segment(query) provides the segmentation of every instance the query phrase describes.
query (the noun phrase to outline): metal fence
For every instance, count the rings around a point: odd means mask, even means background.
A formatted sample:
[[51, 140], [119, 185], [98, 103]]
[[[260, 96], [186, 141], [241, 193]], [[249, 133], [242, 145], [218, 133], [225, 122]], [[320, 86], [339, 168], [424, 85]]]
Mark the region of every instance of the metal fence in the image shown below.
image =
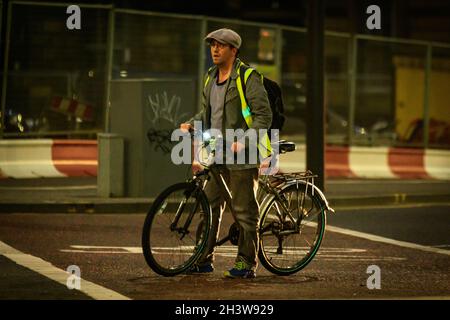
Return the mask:
[[[8, 3], [6, 36], [4, 67], [2, 71], [1, 138], [40, 137], [72, 137], [95, 138], [97, 132], [109, 131], [108, 112], [111, 81], [119, 79], [192, 79], [196, 84], [196, 90], [190, 93], [199, 104], [204, 72], [212, 63], [202, 37], [210, 31], [222, 27], [229, 27], [241, 34], [243, 41], [240, 57], [265, 75], [279, 82], [282, 88], [287, 120], [282, 135], [298, 141], [304, 141], [306, 129], [306, 30], [287, 26], [196, 16], [157, 13], [115, 8], [107, 5], [81, 5], [81, 30], [68, 30], [66, 24], [68, 4], [14, 1]], [[332, 32], [325, 32], [325, 72], [326, 142], [330, 144], [395, 146], [445, 148], [450, 148], [450, 45], [437, 43]], [[184, 106], [186, 110], [192, 110], [192, 106]]]

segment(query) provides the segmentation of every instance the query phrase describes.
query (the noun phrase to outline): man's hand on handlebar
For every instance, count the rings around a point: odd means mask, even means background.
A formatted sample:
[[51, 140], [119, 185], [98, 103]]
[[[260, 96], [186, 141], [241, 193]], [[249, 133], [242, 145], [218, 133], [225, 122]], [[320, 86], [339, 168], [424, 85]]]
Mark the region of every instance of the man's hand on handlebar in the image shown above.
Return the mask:
[[198, 161], [194, 160], [192, 163], [192, 171], [195, 176], [198, 172], [199, 172], [203, 170], [204, 170], [204, 168]]
[[238, 153], [245, 149], [245, 145], [240, 142], [233, 142], [230, 148], [232, 152], [237, 153]]
[[194, 127], [189, 123], [182, 123], [180, 126], [181, 131], [184, 133], [188, 133], [194, 130]]

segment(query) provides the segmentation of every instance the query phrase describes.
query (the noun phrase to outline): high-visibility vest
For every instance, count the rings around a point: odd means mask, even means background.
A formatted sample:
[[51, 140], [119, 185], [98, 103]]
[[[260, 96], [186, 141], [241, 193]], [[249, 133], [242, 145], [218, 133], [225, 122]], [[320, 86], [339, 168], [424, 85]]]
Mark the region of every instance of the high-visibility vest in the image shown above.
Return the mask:
[[[246, 100], [241, 78], [241, 67], [246, 65], [241, 61], [237, 68], [237, 72], [238, 76], [236, 80], [237, 89], [240, 97], [241, 103], [241, 111], [248, 128], [252, 128], [252, 122], [253, 122], [250, 108]], [[265, 158], [269, 157], [272, 153], [272, 150], [269, 137], [266, 131], [263, 137], [259, 139], [258, 149], [262, 157]], [[243, 78], [245, 86], [251, 73], [256, 70], [250, 67], [249, 67], [245, 70]], [[208, 75], [204, 87], [205, 89], [210, 79], [209, 74], [213, 67], [208, 70]], [[261, 81], [263, 80], [263, 76], [261, 74]]]

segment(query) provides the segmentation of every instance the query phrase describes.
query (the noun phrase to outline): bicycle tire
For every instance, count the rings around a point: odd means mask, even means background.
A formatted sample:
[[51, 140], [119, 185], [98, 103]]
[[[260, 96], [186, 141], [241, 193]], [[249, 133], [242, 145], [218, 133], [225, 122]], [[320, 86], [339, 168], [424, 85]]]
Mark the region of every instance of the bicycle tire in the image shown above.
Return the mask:
[[[172, 185], [163, 191], [155, 200], [150, 208], [145, 220], [142, 233], [142, 248], [145, 259], [150, 268], [157, 273], [164, 276], [174, 276], [183, 273], [195, 263], [205, 248], [211, 226], [212, 216], [207, 198], [204, 192], [192, 182], [185, 182]], [[174, 238], [179, 237], [174, 230], [170, 230], [170, 224], [166, 227], [162, 227], [156, 226], [155, 220], [167, 214], [166, 220], [170, 220], [171, 211], [163, 212], [167, 207], [174, 207], [179, 208], [175, 211], [180, 211], [182, 200], [178, 204], [176, 200], [169, 204], [170, 196], [180, 191], [184, 196], [187, 204], [190, 199], [194, 201], [189, 207], [200, 208], [199, 212], [194, 212], [194, 217], [197, 221], [200, 219], [203, 224], [200, 229], [197, 225], [197, 230], [193, 230], [196, 237], [195, 243], [193, 244], [192, 253], [184, 251], [189, 250], [188, 246], [171, 247], [166, 245], [171, 240], [167, 237]], [[163, 265], [164, 255], [169, 255], [172, 251], [174, 254], [187, 255], [186, 260], [178, 265]], [[164, 235], [163, 239], [158, 239], [163, 236], [157, 236], [162, 232], [168, 232], [168, 236]], [[161, 247], [162, 243], [166, 247]], [[182, 208], [186, 208], [185, 204]], [[200, 241], [196, 240], [200, 237]], [[185, 215], [185, 212], [180, 213]], [[201, 213], [204, 216], [200, 217]], [[178, 248], [178, 253], [175, 252]], [[152, 238], [152, 232], [154, 233]]]
[[[277, 251], [272, 258], [268, 253], [274, 253], [274, 248], [264, 240], [272, 233], [277, 239], [276, 231], [274, 227], [276, 222], [272, 222], [272, 230], [268, 231], [269, 227], [267, 219], [271, 211], [279, 200], [274, 196], [269, 200], [261, 211], [260, 228], [260, 246], [258, 256], [261, 263], [268, 271], [278, 275], [290, 275], [299, 271], [308, 265], [312, 260], [316, 254], [322, 242], [325, 233], [326, 219], [325, 209], [323, 203], [316, 192], [313, 196], [310, 187], [305, 196], [305, 203], [307, 202], [306, 195], [310, 200], [311, 204], [317, 209], [317, 222], [315, 227], [313, 223], [308, 226], [308, 231], [311, 226], [315, 230], [313, 243], [305, 248], [295, 245], [291, 247], [281, 248], [281, 255], [283, 255], [283, 249], [288, 252], [298, 253], [299, 258], [295, 258], [292, 263], [283, 266], [276, 262], [277, 255], [279, 255], [280, 246], [278, 241]], [[303, 187], [305, 183], [300, 183], [300, 188], [295, 184], [290, 185], [279, 191], [279, 194], [285, 196], [292, 192], [305, 194]], [[271, 219], [275, 221], [280, 219], [272, 214]], [[286, 222], [277, 221], [280, 226], [286, 224]], [[282, 261], [287, 259], [280, 256], [278, 260]], [[305, 230], [303, 228], [299, 235]], [[291, 225], [286, 228], [293, 228]], [[304, 208], [301, 208], [302, 212], [304, 212]]]

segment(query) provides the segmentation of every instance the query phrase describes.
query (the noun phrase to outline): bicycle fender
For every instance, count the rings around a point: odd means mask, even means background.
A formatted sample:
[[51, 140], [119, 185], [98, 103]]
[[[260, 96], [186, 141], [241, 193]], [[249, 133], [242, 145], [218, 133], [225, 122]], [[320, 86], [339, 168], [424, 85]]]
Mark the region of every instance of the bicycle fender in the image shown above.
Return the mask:
[[293, 180], [294, 181], [290, 181], [280, 189], [283, 190], [292, 185], [302, 184], [303, 185], [307, 184], [308, 186], [312, 188], [313, 192], [318, 194], [323, 206], [324, 206], [325, 210], [333, 213], [336, 211], [332, 208], [331, 208], [323, 192], [315, 185], [314, 185], [310, 182], [306, 182], [302, 180], [297, 181]]

